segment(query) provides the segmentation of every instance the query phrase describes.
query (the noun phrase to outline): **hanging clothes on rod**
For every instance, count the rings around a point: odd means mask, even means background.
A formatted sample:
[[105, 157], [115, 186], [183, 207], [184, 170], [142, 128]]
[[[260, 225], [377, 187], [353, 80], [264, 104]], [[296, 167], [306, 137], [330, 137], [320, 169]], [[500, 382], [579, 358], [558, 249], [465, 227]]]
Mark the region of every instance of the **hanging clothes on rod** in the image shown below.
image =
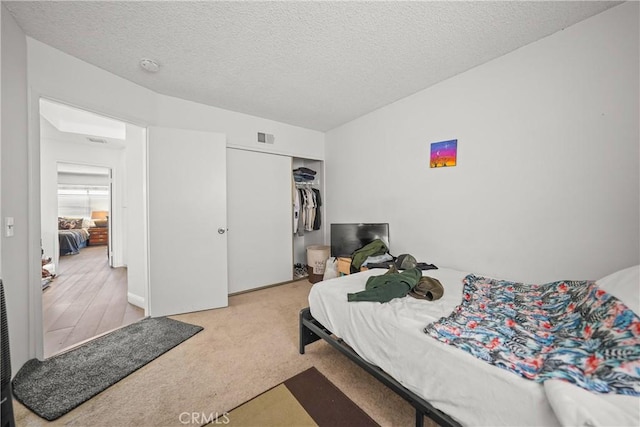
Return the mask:
[[321, 226], [321, 216], [320, 214], [321, 200], [320, 190], [311, 187], [309, 182], [304, 183], [296, 182], [295, 185], [297, 193], [294, 197], [294, 233], [302, 237], [305, 231], [313, 231], [320, 230]]
[[305, 231], [313, 231], [313, 222], [315, 218], [316, 205], [315, 204], [315, 196], [311, 188], [305, 188], [305, 201], [304, 205], [305, 211], [305, 221], [304, 223]]
[[315, 198], [315, 215], [314, 219], [313, 226], [312, 225], [313, 230], [320, 230], [321, 224], [321, 211], [320, 207], [322, 206], [321, 199], [320, 190], [318, 189], [313, 188], [312, 190], [314, 194]]

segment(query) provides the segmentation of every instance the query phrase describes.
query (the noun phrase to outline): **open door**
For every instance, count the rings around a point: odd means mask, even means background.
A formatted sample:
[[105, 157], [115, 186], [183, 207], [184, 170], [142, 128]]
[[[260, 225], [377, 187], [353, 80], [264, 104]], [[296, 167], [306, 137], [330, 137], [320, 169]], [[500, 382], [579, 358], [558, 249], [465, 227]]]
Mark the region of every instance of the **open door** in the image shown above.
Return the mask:
[[226, 139], [223, 134], [177, 129], [150, 127], [148, 142], [149, 271], [149, 314], [154, 317], [223, 307], [228, 305], [226, 211]]

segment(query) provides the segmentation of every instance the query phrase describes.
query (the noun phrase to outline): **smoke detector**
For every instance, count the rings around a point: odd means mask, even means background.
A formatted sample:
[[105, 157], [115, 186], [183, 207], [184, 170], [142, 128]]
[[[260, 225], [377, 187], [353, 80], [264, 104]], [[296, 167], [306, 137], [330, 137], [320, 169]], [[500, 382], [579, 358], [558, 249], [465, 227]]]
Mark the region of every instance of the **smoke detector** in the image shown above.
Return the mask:
[[140, 66], [146, 71], [151, 73], [155, 73], [159, 71], [160, 66], [157, 62], [151, 59], [144, 58], [140, 60]]

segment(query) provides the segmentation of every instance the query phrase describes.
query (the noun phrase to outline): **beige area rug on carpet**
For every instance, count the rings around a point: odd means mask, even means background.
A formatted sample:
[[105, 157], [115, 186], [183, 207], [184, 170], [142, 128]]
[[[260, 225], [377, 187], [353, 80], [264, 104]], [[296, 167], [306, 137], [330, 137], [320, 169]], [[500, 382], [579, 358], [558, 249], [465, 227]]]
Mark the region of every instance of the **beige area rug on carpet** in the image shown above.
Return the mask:
[[326, 427], [343, 426], [379, 426], [376, 422], [352, 401], [314, 367], [312, 367], [261, 394], [218, 418], [218, 423], [223, 422], [227, 425], [248, 427], [253, 426], [270, 427], [293, 426], [302, 427], [313, 426]]

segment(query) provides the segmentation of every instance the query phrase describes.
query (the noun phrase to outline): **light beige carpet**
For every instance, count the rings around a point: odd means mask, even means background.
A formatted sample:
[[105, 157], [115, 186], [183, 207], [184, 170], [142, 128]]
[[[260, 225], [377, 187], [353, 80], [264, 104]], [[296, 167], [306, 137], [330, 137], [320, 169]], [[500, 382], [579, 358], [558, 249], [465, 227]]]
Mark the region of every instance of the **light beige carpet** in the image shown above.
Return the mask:
[[298, 312], [308, 305], [307, 297], [311, 284], [305, 280], [229, 297], [229, 307], [176, 316], [175, 319], [202, 326], [204, 330], [55, 421], [47, 422], [14, 401], [17, 425], [21, 427], [54, 425], [93, 426], [171, 426], [202, 425], [196, 422], [184, 423], [184, 419], [200, 420], [212, 413], [224, 413], [279, 383], [310, 367], [314, 366], [381, 426], [409, 426], [415, 423], [415, 412], [411, 406], [325, 342], [317, 342], [308, 346], [304, 356], [298, 353]]

